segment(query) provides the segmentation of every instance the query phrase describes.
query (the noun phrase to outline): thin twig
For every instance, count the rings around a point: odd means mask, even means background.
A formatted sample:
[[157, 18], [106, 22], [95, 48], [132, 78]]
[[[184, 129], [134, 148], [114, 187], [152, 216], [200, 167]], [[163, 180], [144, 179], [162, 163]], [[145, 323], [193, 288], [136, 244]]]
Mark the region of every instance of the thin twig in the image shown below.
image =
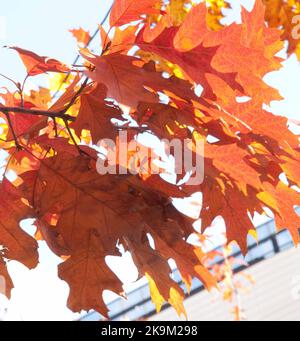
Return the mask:
[[[79, 65], [73, 64], [72, 67], [83, 68], [88, 68], [88, 66], [84, 65]], [[76, 69], [76, 71], [77, 71], [77, 70]]]
[[5, 114], [10, 128], [15, 142], [16, 148], [19, 150], [23, 149], [22, 148], [18, 141], [18, 139], [14, 130], [14, 129], [10, 116], [9, 112], [6, 112]]
[[77, 143], [69, 126], [68, 121], [65, 121], [65, 125], [69, 135], [73, 143], [77, 149], [80, 155], [82, 152], [82, 151], [80, 147]]
[[[59, 92], [60, 92], [61, 88], [65, 82], [69, 79], [70, 73], [68, 73], [65, 77], [61, 83], [59, 87], [55, 93], [53, 97], [55, 98]], [[94, 33], [89, 40], [85, 46], [86, 49], [95, 38], [97, 35], [99, 31], [99, 28], [97, 28]], [[106, 21], [109, 15], [113, 5], [112, 5], [107, 12], [100, 24], [101, 25], [103, 25]], [[80, 58], [80, 54], [79, 53], [75, 59], [72, 64], [77, 64]]]
[[138, 127], [124, 126], [120, 126], [117, 125], [113, 126], [113, 128], [118, 130], [119, 131], [131, 131], [129, 130], [135, 131], [139, 133], [148, 133], [154, 135], [154, 134], [149, 127]]
[[20, 89], [21, 102], [21, 106], [23, 109], [24, 105], [24, 89], [26, 84], [26, 80], [27, 81], [29, 77], [29, 73], [28, 72], [24, 80]]
[[[109, 45], [107, 41], [111, 30], [112, 28], [111, 26], [106, 34], [105, 39], [103, 43], [103, 47], [102, 56], [108, 49]], [[106, 45], [107, 43], [107, 47]]]
[[9, 157], [7, 163], [6, 163], [3, 175], [3, 177], [6, 177], [6, 175], [9, 169], [10, 164], [12, 160], [13, 159], [16, 152], [15, 150]]
[[20, 88], [20, 84], [19, 84], [9, 77], [4, 75], [5, 74], [0, 73], [0, 76], [6, 79], [14, 84], [19, 91]]
[[53, 118], [53, 122], [54, 128], [55, 137], [58, 137], [58, 130], [57, 125], [56, 118]]
[[59, 112], [60, 115], [65, 115], [66, 112], [75, 104], [76, 100], [82, 92], [87, 85], [88, 83], [89, 78], [87, 76], [81, 85], [79, 89], [73, 97], [69, 103], [64, 109]]
[[21, 105], [23, 108], [24, 104], [23, 97], [23, 92], [22, 87], [20, 83], [16, 82], [12, 79], [10, 77], [3, 75], [5, 74], [0, 73], [0, 76], [6, 79], [14, 84], [17, 89], [17, 91], [20, 95], [21, 99]]

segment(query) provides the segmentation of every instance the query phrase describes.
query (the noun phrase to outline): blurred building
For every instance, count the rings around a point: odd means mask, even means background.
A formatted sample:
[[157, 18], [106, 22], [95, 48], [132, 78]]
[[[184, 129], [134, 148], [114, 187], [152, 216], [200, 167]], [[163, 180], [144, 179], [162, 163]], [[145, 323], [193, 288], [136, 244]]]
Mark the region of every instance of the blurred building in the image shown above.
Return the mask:
[[[300, 321], [300, 249], [294, 247], [288, 231], [282, 231], [276, 234], [273, 219], [257, 228], [259, 243], [252, 239], [249, 243], [249, 251], [246, 258], [248, 264], [247, 271], [254, 279], [255, 283], [249, 291], [240, 295], [241, 304], [246, 320], [293, 320]], [[111, 320], [137, 320], [142, 319], [162, 321], [175, 321], [180, 319], [172, 307], [165, 305], [160, 313], [156, 313], [155, 308], [151, 301], [148, 286], [144, 285], [128, 294], [128, 301], [119, 298], [109, 304]], [[233, 320], [231, 303], [223, 300], [217, 292], [211, 293], [205, 291], [200, 281], [194, 280], [191, 292], [185, 301], [185, 305], [189, 320], [200, 321], [228, 321]], [[91, 312], [80, 319], [84, 321], [102, 320], [102, 316], [95, 312]], [[186, 290], [181, 282], [179, 273], [176, 269], [171, 276]], [[232, 252], [236, 258], [244, 259], [238, 248]], [[233, 271], [237, 274], [244, 269], [244, 265], [236, 265]], [[223, 262], [221, 256], [216, 262]]]

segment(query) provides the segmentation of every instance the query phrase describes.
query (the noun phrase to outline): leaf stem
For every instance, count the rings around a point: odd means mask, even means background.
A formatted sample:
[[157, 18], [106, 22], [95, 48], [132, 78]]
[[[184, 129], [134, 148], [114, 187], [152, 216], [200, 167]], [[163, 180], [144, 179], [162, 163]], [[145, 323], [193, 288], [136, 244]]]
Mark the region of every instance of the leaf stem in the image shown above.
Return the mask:
[[78, 144], [77, 143], [69, 126], [68, 121], [65, 121], [65, 125], [69, 135], [73, 143], [77, 149], [80, 155], [82, 152], [82, 151]]
[[74, 105], [74, 104], [76, 100], [82, 92], [87, 85], [88, 83], [89, 78], [87, 76], [81, 85], [79, 89], [73, 97], [69, 103], [64, 109], [59, 112], [60, 115], [63, 115], [68, 116], [64, 114]]
[[6, 112], [5, 114], [10, 128], [12, 132], [12, 133], [15, 143], [17, 149], [20, 150], [22, 149], [21, 145], [19, 144], [17, 136], [14, 130], [14, 129], [11, 119], [9, 112]]

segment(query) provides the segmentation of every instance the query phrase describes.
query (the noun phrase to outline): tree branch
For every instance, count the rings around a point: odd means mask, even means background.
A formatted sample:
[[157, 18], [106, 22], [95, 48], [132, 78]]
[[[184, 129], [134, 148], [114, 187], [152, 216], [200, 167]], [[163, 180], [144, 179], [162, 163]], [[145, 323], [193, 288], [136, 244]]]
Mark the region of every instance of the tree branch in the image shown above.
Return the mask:
[[8, 107], [2, 106], [4, 107], [0, 107], [0, 112], [7, 114], [11, 112], [24, 114], [41, 116], [45, 116], [53, 119], [57, 118], [61, 118], [65, 121], [75, 121], [76, 118], [66, 114], [64, 114], [61, 112], [54, 112], [45, 110], [35, 109], [29, 109], [18, 107]]

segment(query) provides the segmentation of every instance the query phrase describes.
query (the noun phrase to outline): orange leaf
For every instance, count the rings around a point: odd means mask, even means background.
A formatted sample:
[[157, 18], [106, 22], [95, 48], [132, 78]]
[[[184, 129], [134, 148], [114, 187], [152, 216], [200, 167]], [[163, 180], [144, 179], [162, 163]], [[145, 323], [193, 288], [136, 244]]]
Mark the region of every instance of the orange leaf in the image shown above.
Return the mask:
[[61, 72], [65, 73], [71, 71], [68, 67], [57, 60], [47, 57], [43, 57], [38, 55], [33, 52], [23, 49], [16, 47], [9, 47], [12, 49], [16, 50], [19, 54], [27, 70], [28, 76], [33, 76], [44, 73], [49, 72]]
[[80, 44], [84, 46], [87, 46], [91, 38], [90, 34], [82, 28], [78, 28], [80, 29], [75, 29], [69, 30], [76, 39], [79, 45]]
[[110, 26], [121, 26], [130, 22], [140, 20], [142, 14], [155, 14], [159, 13], [159, 9], [155, 8], [155, 5], [161, 1], [159, 0], [142, 0], [138, 1], [134, 0], [116, 0], [112, 8], [110, 15]]

